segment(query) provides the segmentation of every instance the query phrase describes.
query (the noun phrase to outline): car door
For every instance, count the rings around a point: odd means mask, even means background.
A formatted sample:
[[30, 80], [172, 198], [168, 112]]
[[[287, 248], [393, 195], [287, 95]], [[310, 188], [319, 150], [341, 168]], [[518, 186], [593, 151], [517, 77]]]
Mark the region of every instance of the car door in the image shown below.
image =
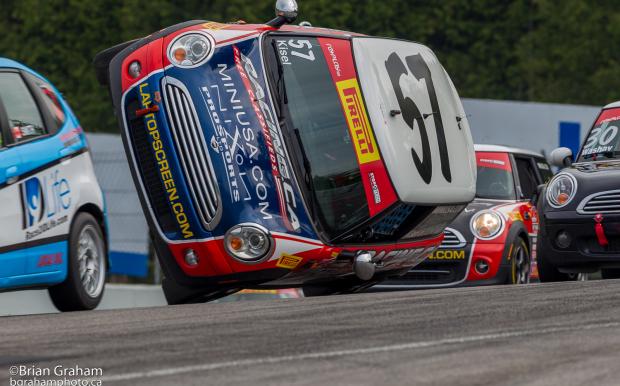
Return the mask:
[[514, 160], [517, 184], [517, 192], [518, 198], [522, 203], [519, 209], [521, 216], [529, 234], [532, 235], [537, 232], [538, 218], [538, 214], [536, 208], [531, 201], [534, 197], [541, 182], [537, 167], [533, 157], [525, 155], [514, 155]]
[[19, 73], [15, 71], [6, 69], [0, 69], [0, 126], [2, 130], [0, 149], [0, 282], [0, 288], [10, 284], [2, 279], [21, 276], [26, 273], [26, 257], [23, 250], [24, 236], [23, 228], [24, 214], [24, 207], [19, 185], [19, 177], [24, 171], [19, 149], [14, 140], [13, 128], [19, 125], [18, 120], [26, 118], [27, 107], [19, 106], [28, 95], [23, 95], [24, 91], [28, 92]]
[[[48, 220], [50, 210], [58, 199], [56, 192], [60, 189], [48, 167], [61, 158], [61, 147], [58, 140], [53, 140], [50, 134], [57, 130], [57, 121], [46, 104], [42, 92], [34, 81], [34, 76], [15, 70], [0, 70], [0, 93], [5, 119], [5, 131], [7, 146], [3, 163], [7, 165], [5, 183], [0, 203], [4, 209], [1, 240], [8, 253], [4, 255], [6, 270], [5, 277], [22, 275], [37, 274], [32, 280], [45, 282], [45, 273], [56, 272], [61, 269], [62, 257], [60, 249], [51, 251], [48, 246], [59, 241], [49, 237], [51, 224]], [[35, 284], [26, 276], [14, 279], [12, 284], [17, 286]]]

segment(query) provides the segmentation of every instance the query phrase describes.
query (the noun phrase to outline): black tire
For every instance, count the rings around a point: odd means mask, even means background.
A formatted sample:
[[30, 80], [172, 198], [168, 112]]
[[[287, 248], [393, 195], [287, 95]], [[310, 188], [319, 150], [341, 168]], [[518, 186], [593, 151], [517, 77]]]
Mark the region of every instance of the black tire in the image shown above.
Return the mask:
[[356, 279], [354, 280], [348, 280], [337, 284], [327, 285], [329, 284], [321, 285], [307, 285], [302, 287], [304, 297], [314, 297], [336, 295], [352, 294], [355, 293], [360, 292], [373, 286], [379, 282], [378, 280], [368, 281], [363, 281]]
[[[64, 312], [71, 311], [92, 310], [98, 306], [103, 296], [107, 271], [107, 251], [101, 226], [93, 216], [84, 212], [80, 212], [76, 216], [71, 227], [69, 242], [68, 273], [64, 282], [48, 289], [49, 294], [53, 303], [57, 309]], [[87, 283], [83, 283], [80, 271], [80, 264], [84, 264], [85, 276]], [[87, 239], [92, 240], [92, 244], [80, 246], [80, 237], [83, 241]], [[82, 258], [79, 257], [82, 252]]]
[[541, 282], [553, 282], [576, 281], [578, 276], [579, 275], [572, 275], [565, 273], [560, 272], [557, 267], [552, 264], [545, 258], [545, 254], [539, 252], [537, 261], [538, 265], [539, 278]]
[[162, 282], [162, 289], [166, 298], [168, 305], [195, 304], [209, 302], [238, 292], [241, 289], [237, 288], [199, 287], [195, 288], [183, 286], [165, 277]]
[[512, 243], [512, 245], [509, 251], [510, 255], [511, 268], [508, 274], [507, 283], [510, 284], [527, 284], [530, 282], [531, 266], [531, 257], [527, 243], [521, 237], [517, 237]]
[[613, 269], [602, 269], [601, 271], [601, 275], [603, 279], [620, 279], [620, 269], [616, 268], [611, 268]]

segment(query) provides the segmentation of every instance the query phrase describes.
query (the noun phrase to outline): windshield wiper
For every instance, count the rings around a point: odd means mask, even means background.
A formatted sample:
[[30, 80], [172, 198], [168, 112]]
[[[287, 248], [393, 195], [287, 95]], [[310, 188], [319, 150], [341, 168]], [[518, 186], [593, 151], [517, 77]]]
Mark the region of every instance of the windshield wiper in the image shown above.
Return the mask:
[[284, 70], [283, 65], [280, 60], [277, 45], [275, 39], [271, 41], [275, 56], [275, 61], [277, 66], [278, 72], [278, 77], [276, 80], [276, 93], [278, 97], [279, 101], [279, 115], [282, 115], [282, 110], [284, 105], [288, 104], [288, 99], [286, 89], [284, 82]]
[[303, 164], [304, 166], [304, 181], [309, 191], [308, 200], [309, 198], [309, 206], [311, 211], [311, 215], [314, 220], [314, 218], [316, 205], [315, 198], [314, 181], [312, 175], [312, 170], [311, 165], [304, 147], [301, 137], [299, 129], [295, 128], [294, 130], [295, 136], [299, 146]]

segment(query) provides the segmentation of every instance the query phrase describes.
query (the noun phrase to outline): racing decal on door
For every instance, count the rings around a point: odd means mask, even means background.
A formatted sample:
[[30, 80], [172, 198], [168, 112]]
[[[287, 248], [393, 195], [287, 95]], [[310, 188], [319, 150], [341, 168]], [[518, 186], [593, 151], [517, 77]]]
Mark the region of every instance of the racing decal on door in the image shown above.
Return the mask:
[[[448, 183], [452, 182], [452, 177], [444, 126], [438, 101], [430, 69], [420, 53], [402, 58], [394, 51], [386, 61], [385, 65], [400, 108], [400, 114], [407, 125], [414, 130], [417, 123], [422, 145], [422, 159], [413, 147], [411, 152], [415, 166], [424, 182], [430, 185], [433, 175], [433, 159], [425, 120], [432, 115], [436, 132], [439, 149], [439, 158], [443, 176]], [[401, 76], [413, 75], [419, 81], [425, 80], [426, 87], [432, 110], [433, 111], [423, 114], [411, 97], [405, 95], [400, 83]]]
[[68, 222], [68, 211], [72, 205], [71, 189], [68, 180], [61, 175], [59, 170], [55, 169], [42, 175], [29, 178], [20, 184], [20, 192], [22, 205], [23, 217], [22, 227], [26, 232], [26, 241], [34, 238], [62, 224]]
[[353, 61], [352, 49], [349, 40], [319, 38], [318, 40], [324, 55], [328, 62], [331, 75], [338, 92], [349, 128], [349, 132], [356, 152], [371, 217], [395, 203], [398, 199], [383, 162], [380, 153], [364, 102]]
[[258, 74], [251, 60], [241, 52], [237, 46], [233, 46], [235, 64], [241, 76], [250, 98], [253, 108], [258, 118], [269, 154], [269, 159], [271, 163], [271, 170], [274, 178], [280, 206], [280, 212], [285, 226], [288, 230], [298, 232], [301, 228], [301, 223], [297, 213], [298, 209], [292, 173], [290, 169], [287, 155], [284, 148], [284, 141], [274, 115], [266, 99], [267, 94], [259, 82]]

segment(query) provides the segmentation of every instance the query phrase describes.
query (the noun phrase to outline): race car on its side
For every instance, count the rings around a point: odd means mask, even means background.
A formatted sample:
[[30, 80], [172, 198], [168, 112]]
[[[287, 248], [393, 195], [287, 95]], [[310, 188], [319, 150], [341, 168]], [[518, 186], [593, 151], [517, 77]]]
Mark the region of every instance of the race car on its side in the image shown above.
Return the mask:
[[0, 292], [34, 288], [47, 288], [54, 305], [62, 311], [95, 309], [103, 295], [107, 269], [106, 217], [103, 194], [96, 179], [85, 135], [77, 119], [58, 91], [44, 78], [29, 68], [11, 60], [0, 57]]
[[540, 195], [541, 222], [540, 226], [541, 230], [538, 247], [540, 280], [544, 282], [573, 280], [580, 272], [586, 274], [601, 270], [602, 278], [620, 278], [620, 102], [615, 102], [604, 107], [594, 123], [574, 163], [571, 150], [567, 148], [560, 148], [553, 151], [550, 157], [551, 162], [558, 167], [564, 167], [544, 189]]
[[166, 276], [162, 286], [170, 304], [210, 300], [244, 288], [283, 288], [303, 286], [307, 296], [354, 291], [383, 280], [387, 275], [408, 270], [441, 244], [443, 228], [474, 198], [476, 169], [472, 140], [462, 104], [451, 80], [430, 49], [419, 44], [320, 28], [288, 25], [298, 14], [295, 1], [279, 0], [276, 19], [261, 25], [191, 21], [170, 27], [142, 39], [117, 46], [100, 53], [95, 60], [99, 80], [109, 87], [131, 168], [155, 246]]
[[537, 277], [536, 260], [536, 243], [538, 228], [538, 213], [533, 203], [539, 185], [550, 180], [553, 176], [550, 166], [541, 154], [526, 150], [494, 145], [475, 145], [478, 170], [476, 197], [444, 232], [445, 237], [439, 249], [432, 253], [426, 261], [416, 266], [403, 276], [386, 281], [378, 288], [421, 288], [444, 287], [460, 285], [509, 284], [522, 284], [530, 282], [530, 276]]

